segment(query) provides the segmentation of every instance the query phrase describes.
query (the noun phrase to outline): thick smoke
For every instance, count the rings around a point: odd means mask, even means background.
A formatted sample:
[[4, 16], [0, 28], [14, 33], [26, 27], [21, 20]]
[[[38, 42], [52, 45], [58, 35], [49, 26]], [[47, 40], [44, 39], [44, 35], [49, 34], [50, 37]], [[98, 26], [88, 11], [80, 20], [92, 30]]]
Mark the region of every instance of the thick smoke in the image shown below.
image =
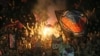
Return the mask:
[[33, 10], [35, 15], [38, 21], [38, 19], [41, 21], [47, 20], [47, 23], [50, 24], [52, 23], [53, 25], [57, 20], [55, 14], [55, 10], [62, 10], [66, 9], [66, 0], [38, 0], [38, 3], [36, 5], [34, 10]]

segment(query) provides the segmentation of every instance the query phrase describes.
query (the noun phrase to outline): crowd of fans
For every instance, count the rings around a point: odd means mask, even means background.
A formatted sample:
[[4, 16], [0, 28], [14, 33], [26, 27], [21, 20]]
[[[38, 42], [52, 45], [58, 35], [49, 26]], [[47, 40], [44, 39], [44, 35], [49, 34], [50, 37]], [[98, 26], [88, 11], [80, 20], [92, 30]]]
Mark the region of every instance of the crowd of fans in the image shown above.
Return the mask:
[[[36, 1], [30, 0], [8, 0], [6, 4], [8, 5], [1, 4], [3, 2], [0, 2], [0, 54], [2, 56], [41, 56], [45, 55], [45, 52], [43, 48], [41, 47], [38, 48], [34, 47], [34, 42], [33, 43], [33, 47], [31, 46], [30, 48], [30, 42], [31, 38], [29, 38], [25, 37], [23, 32], [26, 30], [23, 28], [19, 29], [21, 28], [14, 27], [18, 24], [14, 24], [17, 20], [22, 24], [25, 26], [27, 26], [26, 22], [27, 23], [28, 22], [31, 27], [33, 22], [35, 23], [36, 22], [33, 13], [31, 13], [32, 5], [36, 3]], [[87, 10], [86, 13], [89, 17], [88, 21], [87, 30], [88, 33], [86, 37], [82, 37], [82, 40], [81, 38], [77, 41], [75, 38], [73, 41], [69, 41], [71, 44], [75, 49], [75, 55], [78, 56], [98, 56], [100, 55], [99, 51], [100, 52], [100, 26], [99, 27], [100, 21], [100, 15], [99, 17], [100, 11], [99, 11], [100, 9], [99, 2], [95, 2], [95, 5], [93, 5], [94, 3], [89, 0], [84, 2], [83, 3], [83, 4], [87, 3], [89, 5], [87, 6], [86, 7], [84, 6], [86, 5], [82, 6], [86, 8], [83, 9], [91, 9], [91, 10]], [[15, 35], [15, 44], [13, 48], [10, 48], [9, 34]], [[53, 55], [54, 54], [50, 53], [51, 49], [49, 49], [47, 50], [45, 51], [49, 53], [47, 56], [51, 56], [49, 54]], [[93, 6], [91, 7], [88, 2], [90, 2]], [[91, 16], [90, 12], [92, 11], [93, 13]], [[8, 26], [10, 23], [10, 27]], [[28, 46], [26, 44], [27, 42]], [[33, 19], [28, 19], [31, 18]], [[37, 40], [33, 40], [35, 41]], [[50, 51], [47, 51], [49, 50], [50, 50]]]

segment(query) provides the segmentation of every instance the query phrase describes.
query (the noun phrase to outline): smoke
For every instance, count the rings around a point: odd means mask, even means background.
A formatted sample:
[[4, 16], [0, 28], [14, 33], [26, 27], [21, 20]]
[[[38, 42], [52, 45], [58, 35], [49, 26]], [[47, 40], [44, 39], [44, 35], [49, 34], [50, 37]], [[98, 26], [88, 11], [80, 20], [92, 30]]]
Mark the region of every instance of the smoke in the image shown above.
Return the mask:
[[54, 24], [55, 24], [55, 23], [57, 20], [55, 14], [55, 10], [65, 10], [66, 8], [66, 0], [38, 0], [38, 2], [35, 6], [34, 10], [33, 10], [36, 18], [37, 20], [38, 22], [38, 20], [41, 21], [47, 21], [48, 24], [52, 24], [50, 23]]

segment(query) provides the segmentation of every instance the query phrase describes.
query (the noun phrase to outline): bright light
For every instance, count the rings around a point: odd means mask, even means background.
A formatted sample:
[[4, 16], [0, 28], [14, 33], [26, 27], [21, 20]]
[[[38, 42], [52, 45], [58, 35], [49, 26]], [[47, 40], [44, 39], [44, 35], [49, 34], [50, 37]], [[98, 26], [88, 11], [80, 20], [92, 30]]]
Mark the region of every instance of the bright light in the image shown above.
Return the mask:
[[44, 27], [43, 32], [44, 37], [45, 36], [49, 36], [53, 34], [53, 29], [50, 27]]

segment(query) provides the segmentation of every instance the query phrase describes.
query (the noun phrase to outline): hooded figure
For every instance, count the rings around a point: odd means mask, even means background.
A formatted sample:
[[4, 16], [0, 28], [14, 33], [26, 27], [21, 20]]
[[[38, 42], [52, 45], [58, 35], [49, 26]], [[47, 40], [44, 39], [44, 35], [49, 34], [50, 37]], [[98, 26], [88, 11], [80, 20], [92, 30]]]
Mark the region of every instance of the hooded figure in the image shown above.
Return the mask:
[[61, 46], [60, 44], [59, 51], [59, 55], [62, 56], [74, 56], [74, 49], [71, 45], [67, 44], [62, 44]]

